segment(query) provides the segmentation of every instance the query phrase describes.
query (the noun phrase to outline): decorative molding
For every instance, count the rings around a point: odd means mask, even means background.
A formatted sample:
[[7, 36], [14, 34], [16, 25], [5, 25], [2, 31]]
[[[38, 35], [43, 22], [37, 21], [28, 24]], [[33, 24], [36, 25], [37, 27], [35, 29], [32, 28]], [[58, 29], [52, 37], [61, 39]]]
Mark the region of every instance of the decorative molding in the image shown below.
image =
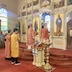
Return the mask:
[[65, 12], [66, 11], [66, 7], [64, 7], [60, 8], [54, 9], [54, 14], [59, 13]]
[[32, 18], [28, 18], [27, 21], [27, 25], [34, 23], [33, 22]]
[[35, 18], [40, 17], [39, 13], [35, 13], [37, 14], [33, 14], [33, 18]]

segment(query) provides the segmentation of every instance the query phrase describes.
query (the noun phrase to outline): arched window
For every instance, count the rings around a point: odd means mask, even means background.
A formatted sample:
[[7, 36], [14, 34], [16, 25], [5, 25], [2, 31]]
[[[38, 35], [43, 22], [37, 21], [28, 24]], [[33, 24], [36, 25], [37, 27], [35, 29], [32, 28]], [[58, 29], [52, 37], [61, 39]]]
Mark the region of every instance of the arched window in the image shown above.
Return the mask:
[[47, 25], [48, 30], [50, 33], [50, 27], [51, 21], [51, 17], [49, 13], [43, 13], [42, 16], [42, 23], [46, 23]]
[[4, 33], [8, 31], [8, 21], [7, 14], [7, 10], [3, 8], [0, 9], [0, 14], [1, 26], [1, 31]]

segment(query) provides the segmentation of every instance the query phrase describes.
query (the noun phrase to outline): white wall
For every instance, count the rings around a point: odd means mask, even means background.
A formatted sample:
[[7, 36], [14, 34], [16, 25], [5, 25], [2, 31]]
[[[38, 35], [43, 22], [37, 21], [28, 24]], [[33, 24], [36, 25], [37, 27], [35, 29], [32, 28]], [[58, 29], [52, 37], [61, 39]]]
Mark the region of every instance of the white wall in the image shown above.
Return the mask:
[[[11, 0], [0, 0], [0, 8], [2, 8], [2, 7], [6, 9], [8, 13], [8, 28], [12, 30], [14, 29], [12, 28], [14, 28], [16, 24], [17, 14], [17, 1]], [[1, 6], [3, 5], [1, 4], [6, 5], [5, 7]]]
[[[24, 9], [22, 9], [24, 4], [26, 3], [26, 0], [18, 0], [18, 13], [20, 10], [20, 12]], [[29, 1], [31, 0], [27, 0]]]

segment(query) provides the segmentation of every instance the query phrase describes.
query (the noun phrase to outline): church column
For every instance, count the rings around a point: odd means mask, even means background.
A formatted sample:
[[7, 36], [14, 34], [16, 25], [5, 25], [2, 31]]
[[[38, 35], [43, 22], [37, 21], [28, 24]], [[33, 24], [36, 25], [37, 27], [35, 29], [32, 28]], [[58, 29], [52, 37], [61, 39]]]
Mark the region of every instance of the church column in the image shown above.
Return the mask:
[[[54, 15], [55, 14], [51, 13], [51, 22], [50, 33], [50, 43], [53, 43], [53, 39], [54, 29]], [[51, 45], [50, 47], [52, 48], [54, 46]]]
[[66, 14], [66, 9], [64, 12], [64, 24], [63, 29], [64, 27], [63, 31], [63, 35], [64, 37], [63, 38], [65, 42], [64, 45], [64, 50], [66, 50], [67, 42], [67, 21], [66, 17], [67, 19]]
[[67, 0], [65, 0], [65, 4], [64, 15], [64, 38], [65, 42], [64, 47], [65, 51], [67, 48]]
[[[50, 43], [53, 43], [53, 39], [54, 31], [54, 0], [51, 0], [51, 14], [50, 12], [51, 17], [51, 21], [50, 34]], [[49, 46], [52, 48], [53, 46], [54, 45]]]

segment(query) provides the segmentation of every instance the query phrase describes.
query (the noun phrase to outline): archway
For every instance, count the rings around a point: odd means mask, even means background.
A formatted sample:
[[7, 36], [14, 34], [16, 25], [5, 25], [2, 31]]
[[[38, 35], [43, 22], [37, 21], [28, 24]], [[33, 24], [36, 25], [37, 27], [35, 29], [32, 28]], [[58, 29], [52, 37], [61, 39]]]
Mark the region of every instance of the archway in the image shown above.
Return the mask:
[[[44, 12], [43, 14], [42, 12], [41, 19], [41, 27], [43, 24], [43, 26], [47, 27], [47, 28], [50, 33], [51, 21], [51, 17], [50, 12]], [[46, 25], [47, 26], [45, 26], [45, 25]]]

